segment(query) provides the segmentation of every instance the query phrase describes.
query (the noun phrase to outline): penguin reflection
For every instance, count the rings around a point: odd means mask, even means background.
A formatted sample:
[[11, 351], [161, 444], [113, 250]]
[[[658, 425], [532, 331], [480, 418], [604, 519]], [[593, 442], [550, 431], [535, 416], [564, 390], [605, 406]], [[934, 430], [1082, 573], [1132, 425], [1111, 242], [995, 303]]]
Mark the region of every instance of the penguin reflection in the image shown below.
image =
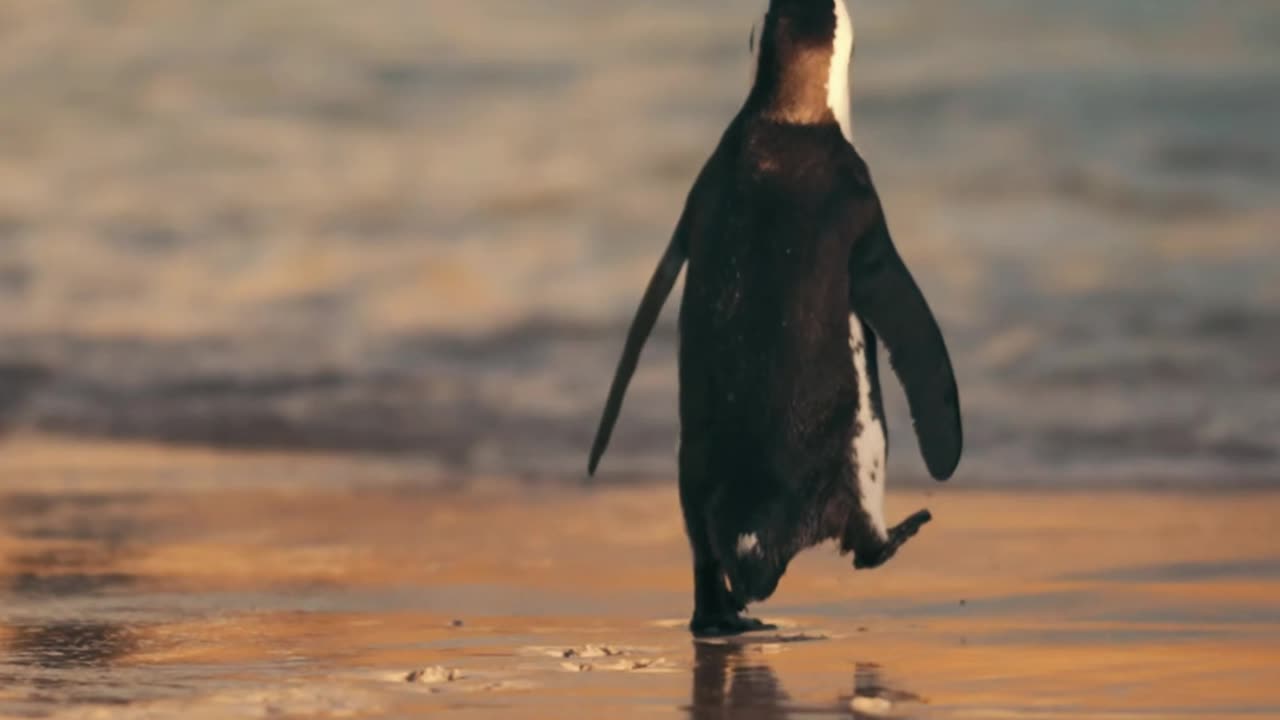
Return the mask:
[[795, 705], [782, 687], [775, 673], [762, 656], [748, 657], [740, 644], [714, 644], [695, 642], [695, 661], [689, 713], [691, 720], [723, 720], [743, 718], [750, 720], [779, 720], [791, 717], [791, 713], [851, 716], [856, 719], [869, 717], [852, 708], [856, 698], [878, 699], [895, 704], [925, 702], [919, 695], [886, 686], [882, 678], [879, 666], [873, 663], [857, 663], [852, 694], [842, 694], [830, 705]]
[[785, 707], [789, 700], [772, 669], [759, 658], [747, 659], [740, 645], [696, 642], [695, 647], [695, 659], [690, 716], [691, 720], [718, 720], [730, 718], [741, 718], [749, 720], [773, 720], [790, 717]]

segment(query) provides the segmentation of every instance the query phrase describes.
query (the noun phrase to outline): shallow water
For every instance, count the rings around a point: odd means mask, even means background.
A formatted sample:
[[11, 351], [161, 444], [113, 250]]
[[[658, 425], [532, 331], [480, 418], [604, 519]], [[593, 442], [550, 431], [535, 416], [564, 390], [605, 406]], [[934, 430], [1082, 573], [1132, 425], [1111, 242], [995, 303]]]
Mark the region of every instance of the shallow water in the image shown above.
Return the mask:
[[[696, 171], [743, 96], [754, 4], [727, 0], [602, 3], [579, 0], [458, 2], [284, 0], [266, 6], [205, 0], [102, 3], [50, 0], [0, 8], [0, 247], [0, 419], [11, 427], [212, 445], [406, 454], [458, 472], [576, 479], [630, 314]], [[1271, 0], [1113, 2], [860, 0], [853, 6], [859, 37], [854, 83], [856, 135], [883, 192], [900, 246], [942, 320], [959, 370], [969, 439], [961, 482], [1273, 482], [1280, 474], [1280, 377], [1280, 133], [1280, 9]], [[674, 429], [674, 334], [669, 319], [651, 345], [604, 468], [609, 479], [670, 473]], [[897, 477], [921, 478], [897, 392], [890, 390]]]
[[465, 717], [871, 717], [852, 711], [888, 707], [900, 718], [1236, 718], [1280, 715], [1280, 694], [1273, 681], [1280, 645], [1280, 546], [1273, 527], [1280, 500], [1274, 491], [1175, 493], [954, 492], [897, 494], [889, 502], [893, 518], [927, 504], [937, 518], [888, 565], [873, 572], [855, 572], [829, 548], [814, 549], [795, 560], [773, 600], [755, 610], [782, 629], [726, 644], [692, 643], [683, 627], [690, 603], [687, 552], [674, 490], [659, 486], [591, 492], [537, 491], [495, 479], [460, 490], [424, 489], [419, 468], [296, 455], [233, 455], [121, 445], [65, 445], [24, 438], [0, 459], [0, 716], [66, 718], [203, 717], [402, 717], [446, 711]]

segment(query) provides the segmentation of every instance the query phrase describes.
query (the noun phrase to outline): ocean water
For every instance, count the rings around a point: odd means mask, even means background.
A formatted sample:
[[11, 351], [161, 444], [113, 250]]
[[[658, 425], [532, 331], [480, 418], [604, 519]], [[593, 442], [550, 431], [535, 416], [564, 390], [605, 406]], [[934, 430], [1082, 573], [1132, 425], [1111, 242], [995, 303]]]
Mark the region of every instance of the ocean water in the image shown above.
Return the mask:
[[[7, 429], [216, 446], [396, 454], [415, 458], [454, 478], [497, 474], [577, 482], [630, 317], [696, 172], [743, 98], [750, 73], [747, 39], [760, 3], [724, 0], [591, 1], [287, 0], [46, 1], [0, 5], [0, 423]], [[1270, 0], [965, 0], [857, 0], [851, 5], [858, 36], [853, 82], [855, 139], [874, 171], [899, 247], [941, 320], [959, 375], [968, 442], [957, 483], [1274, 483], [1280, 472], [1280, 7]], [[603, 482], [672, 477], [676, 428], [674, 298], [644, 357], [602, 472]], [[887, 380], [894, 476], [913, 483], [924, 477], [895, 381]]]

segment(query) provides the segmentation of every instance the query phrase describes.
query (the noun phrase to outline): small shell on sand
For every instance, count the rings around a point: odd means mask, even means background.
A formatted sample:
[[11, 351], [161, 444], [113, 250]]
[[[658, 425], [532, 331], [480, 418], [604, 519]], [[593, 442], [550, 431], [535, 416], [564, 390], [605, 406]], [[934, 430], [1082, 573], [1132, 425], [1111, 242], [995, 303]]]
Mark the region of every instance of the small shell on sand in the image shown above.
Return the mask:
[[589, 644], [579, 648], [571, 648], [567, 649], [562, 652], [562, 657], [567, 658], [581, 657], [582, 658], [590, 658], [611, 657], [625, 654], [626, 651], [606, 645], [595, 645]]
[[893, 704], [889, 700], [877, 697], [857, 696], [850, 701], [850, 707], [854, 712], [866, 715], [877, 716], [889, 716], [893, 711]]
[[405, 682], [425, 684], [437, 684], [457, 681], [464, 677], [463, 673], [457, 669], [434, 666], [411, 671], [404, 678]]
[[590, 672], [595, 668], [589, 663], [576, 663], [567, 662], [561, 663], [561, 667], [565, 670], [571, 672]]

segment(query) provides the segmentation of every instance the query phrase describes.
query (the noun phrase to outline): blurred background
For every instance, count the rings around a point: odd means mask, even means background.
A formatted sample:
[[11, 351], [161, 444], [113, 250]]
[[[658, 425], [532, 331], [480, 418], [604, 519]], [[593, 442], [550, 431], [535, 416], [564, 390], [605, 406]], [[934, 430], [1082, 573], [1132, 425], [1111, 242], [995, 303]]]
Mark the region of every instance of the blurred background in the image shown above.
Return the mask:
[[[7, 432], [148, 441], [219, 448], [327, 451], [406, 458], [456, 482], [497, 473], [540, 482], [576, 483], [631, 315], [698, 170], [745, 95], [749, 74], [748, 34], [760, 4], [743, 0], [486, 0], [272, 0], [47, 0], [0, 3], [0, 420]], [[1280, 10], [1274, 0], [964, 0], [854, 0], [858, 43], [853, 78], [855, 139], [874, 170], [899, 246], [943, 324], [959, 374], [968, 442], [960, 484], [1263, 483], [1280, 478]], [[673, 478], [676, 427], [674, 298], [647, 351], [602, 471], [603, 482]], [[894, 380], [888, 379], [895, 482], [925, 478]]]

